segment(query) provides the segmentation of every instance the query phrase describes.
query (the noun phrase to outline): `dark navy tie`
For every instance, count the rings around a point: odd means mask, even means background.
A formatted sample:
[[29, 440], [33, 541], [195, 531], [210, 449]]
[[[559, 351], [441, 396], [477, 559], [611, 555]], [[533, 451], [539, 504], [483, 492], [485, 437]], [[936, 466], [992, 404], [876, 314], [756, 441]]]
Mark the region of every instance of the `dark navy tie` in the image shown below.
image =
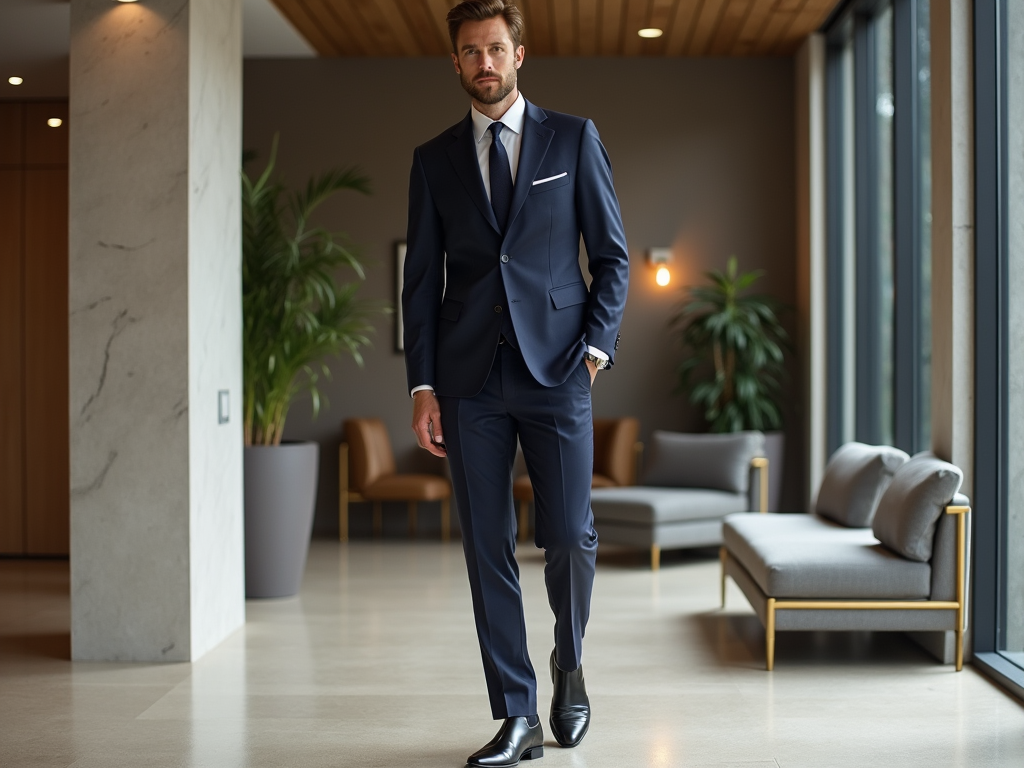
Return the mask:
[[492, 135], [492, 141], [489, 153], [489, 176], [492, 207], [496, 217], [499, 228], [503, 234], [506, 230], [513, 192], [513, 185], [508, 154], [499, 137], [504, 124], [500, 122], [492, 122], [488, 129]]

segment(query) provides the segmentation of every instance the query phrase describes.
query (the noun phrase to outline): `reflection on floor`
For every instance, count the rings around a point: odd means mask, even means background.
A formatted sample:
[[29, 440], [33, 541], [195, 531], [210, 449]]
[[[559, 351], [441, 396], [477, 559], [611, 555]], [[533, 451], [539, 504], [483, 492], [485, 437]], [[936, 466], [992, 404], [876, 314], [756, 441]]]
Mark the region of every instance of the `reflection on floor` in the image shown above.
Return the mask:
[[[67, 563], [0, 561], [0, 765], [14, 768], [192, 766], [205, 768], [331, 766], [457, 766], [492, 735], [460, 546], [435, 543], [315, 542], [301, 598], [249, 603], [247, 626], [195, 664], [140, 665], [69, 663]], [[782, 633], [779, 638], [775, 673], [763, 671], [763, 633], [740, 593], [730, 586], [728, 610], [717, 611], [718, 565], [714, 552], [666, 555], [662, 572], [651, 574], [641, 553], [601, 554], [584, 664], [595, 712], [590, 734], [577, 750], [548, 749], [540, 766], [734, 766], [775, 768], [869, 766], [1024, 766], [1024, 707], [969, 668], [959, 674], [939, 664], [900, 635]], [[543, 588], [543, 556], [531, 547], [520, 552], [532, 657], [540, 673], [551, 648], [551, 620]], [[550, 682], [541, 676], [541, 701], [550, 697]]]

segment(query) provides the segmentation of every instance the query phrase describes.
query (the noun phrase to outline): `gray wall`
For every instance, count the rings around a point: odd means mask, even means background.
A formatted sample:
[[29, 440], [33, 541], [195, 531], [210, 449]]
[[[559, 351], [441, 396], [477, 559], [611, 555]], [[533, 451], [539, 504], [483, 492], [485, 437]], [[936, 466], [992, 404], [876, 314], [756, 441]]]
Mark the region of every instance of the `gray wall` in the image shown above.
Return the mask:
[[[595, 416], [635, 415], [641, 420], [644, 437], [653, 429], [700, 430], [702, 419], [673, 389], [679, 350], [665, 329], [682, 285], [701, 280], [703, 270], [721, 267], [735, 253], [743, 267], [767, 269], [760, 289], [792, 305], [795, 299], [793, 67], [791, 59], [565, 59], [528, 57], [519, 77], [524, 96], [543, 107], [593, 118], [612, 159], [632, 261], [632, 278], [616, 368], [598, 377], [594, 392]], [[373, 197], [346, 196], [324, 209], [323, 223], [347, 231], [362, 248], [371, 268], [362, 295], [391, 299], [394, 292], [393, 242], [405, 238], [408, 168], [413, 148], [461, 119], [469, 107], [448, 59], [251, 61], [245, 63], [244, 144], [260, 153], [252, 169], [261, 168], [275, 131], [280, 131], [279, 169], [290, 184], [303, 184], [308, 176], [329, 167], [358, 164], [373, 180]], [[402, 357], [393, 351], [393, 319], [379, 319], [375, 347], [367, 352], [365, 370], [345, 359], [336, 365], [334, 381], [326, 386], [331, 405], [314, 423], [307, 400], [292, 407], [286, 438], [319, 440], [323, 455], [316, 530], [325, 533], [336, 531], [337, 449], [344, 418], [376, 415], [387, 422], [400, 470], [441, 472], [438, 461], [417, 448], [409, 427], [411, 412]], [[802, 469], [802, 424], [795, 408], [802, 395], [794, 390], [790, 400], [788, 467], [784, 503], [799, 504]], [[644, 260], [645, 248], [673, 246], [673, 286], [658, 289]], [[353, 534], [368, 530], [367, 514], [353, 514]], [[405, 529], [397, 506], [387, 521], [396, 533]], [[436, 515], [423, 514], [424, 528], [436, 523]]]

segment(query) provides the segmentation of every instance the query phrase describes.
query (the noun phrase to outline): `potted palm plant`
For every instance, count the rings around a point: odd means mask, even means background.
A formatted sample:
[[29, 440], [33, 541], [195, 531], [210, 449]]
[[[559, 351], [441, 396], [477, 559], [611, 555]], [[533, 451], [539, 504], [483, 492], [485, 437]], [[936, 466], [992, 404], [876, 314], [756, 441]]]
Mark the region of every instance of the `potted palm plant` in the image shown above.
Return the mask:
[[[242, 171], [243, 326], [243, 384], [246, 574], [246, 592], [248, 597], [280, 597], [298, 593], [311, 537], [317, 483], [319, 446], [316, 442], [281, 443], [290, 404], [302, 393], [311, 395], [314, 417], [321, 408], [320, 377], [330, 378], [329, 359], [347, 352], [361, 365], [360, 348], [369, 343], [370, 315], [377, 307], [355, 298], [365, 271], [345, 236], [311, 224], [310, 217], [323, 202], [344, 189], [369, 194], [369, 180], [355, 169], [329, 171], [310, 180], [303, 191], [290, 191], [273, 176], [277, 150], [276, 136], [268, 165], [255, 181]], [[339, 284], [336, 274], [343, 266], [351, 269], [357, 279]]]
[[783, 306], [771, 297], [748, 293], [764, 271], [739, 273], [736, 257], [730, 257], [725, 272], [715, 270], [705, 274], [711, 284], [684, 288], [685, 296], [671, 322], [684, 350], [684, 358], [678, 368], [679, 390], [689, 395], [690, 402], [701, 409], [710, 431], [718, 433], [758, 430], [766, 433], [766, 450], [769, 459], [770, 493], [769, 509], [778, 509], [781, 486], [784, 447], [783, 422], [779, 399], [785, 374], [784, 357], [789, 345], [788, 335], [778, 318]]

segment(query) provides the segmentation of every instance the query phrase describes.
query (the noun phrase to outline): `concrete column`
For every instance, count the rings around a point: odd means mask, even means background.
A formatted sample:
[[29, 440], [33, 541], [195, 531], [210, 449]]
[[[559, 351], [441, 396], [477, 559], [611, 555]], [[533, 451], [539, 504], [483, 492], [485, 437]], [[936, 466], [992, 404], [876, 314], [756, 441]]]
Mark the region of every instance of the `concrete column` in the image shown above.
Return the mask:
[[973, 486], [974, 396], [974, 189], [972, 0], [931, 0], [932, 247], [932, 451], [965, 471], [964, 493], [971, 494]]
[[825, 43], [823, 35], [810, 35], [796, 54], [795, 73], [797, 164], [797, 306], [799, 319], [800, 347], [803, 351], [802, 379], [806, 412], [806, 474], [805, 503], [809, 510], [821, 481], [827, 460], [827, 412], [826, 308], [825, 117]]
[[[79, 660], [180, 661], [196, 659], [244, 622], [241, 396], [241, 309], [239, 171], [241, 152], [241, 0], [150, 0], [126, 5], [104, 0], [76, 0], [71, 6], [70, 153], [70, 361], [72, 656]], [[218, 421], [218, 390], [228, 391], [232, 410], [227, 424]]]

